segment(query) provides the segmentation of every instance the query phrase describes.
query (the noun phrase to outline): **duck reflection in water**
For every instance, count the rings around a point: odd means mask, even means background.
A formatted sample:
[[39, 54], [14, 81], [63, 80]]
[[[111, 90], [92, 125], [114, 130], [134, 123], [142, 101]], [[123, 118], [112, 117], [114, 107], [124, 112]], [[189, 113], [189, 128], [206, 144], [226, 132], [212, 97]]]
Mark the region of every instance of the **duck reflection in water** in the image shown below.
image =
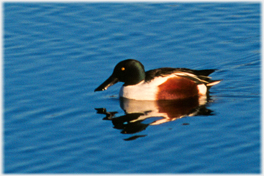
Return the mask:
[[[119, 116], [115, 116], [117, 112], [109, 112], [104, 108], [96, 108], [98, 114], [105, 114], [104, 120], [111, 120], [113, 124], [115, 129], [119, 129], [124, 134], [132, 134], [140, 132], [144, 130], [151, 125], [158, 125], [178, 119], [189, 116], [206, 115], [204, 116], [213, 115], [213, 111], [206, 108], [207, 103], [209, 100], [209, 98], [201, 97], [194, 97], [186, 99], [172, 100], [147, 101], [139, 100], [134, 100], [120, 97], [120, 106], [124, 111], [126, 115]], [[143, 137], [147, 135], [137, 135], [123, 140], [133, 140], [139, 137]], [[144, 122], [145, 120], [151, 118], [158, 118], [158, 119], [148, 123]], [[183, 125], [187, 125], [185, 122]]]

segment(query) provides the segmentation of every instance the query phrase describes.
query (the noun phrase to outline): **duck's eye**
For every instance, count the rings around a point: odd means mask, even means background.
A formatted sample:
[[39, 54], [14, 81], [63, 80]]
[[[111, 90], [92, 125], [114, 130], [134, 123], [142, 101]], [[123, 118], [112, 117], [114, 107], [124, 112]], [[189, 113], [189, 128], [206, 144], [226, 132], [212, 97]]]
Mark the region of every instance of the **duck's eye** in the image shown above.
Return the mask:
[[124, 71], [125, 69], [125, 67], [121, 67], [121, 70]]

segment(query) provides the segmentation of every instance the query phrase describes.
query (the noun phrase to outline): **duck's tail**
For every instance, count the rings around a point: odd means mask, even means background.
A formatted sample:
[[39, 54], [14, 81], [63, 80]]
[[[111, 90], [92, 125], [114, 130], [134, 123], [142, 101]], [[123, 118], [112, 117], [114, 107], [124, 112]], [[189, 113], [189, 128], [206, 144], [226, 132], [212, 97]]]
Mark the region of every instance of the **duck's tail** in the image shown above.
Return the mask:
[[197, 75], [204, 76], [208, 76], [209, 75], [215, 71], [217, 70], [215, 69], [206, 69], [204, 70], [191, 70]]
[[211, 80], [211, 82], [207, 83], [206, 86], [210, 88], [211, 87], [221, 82], [223, 80]]

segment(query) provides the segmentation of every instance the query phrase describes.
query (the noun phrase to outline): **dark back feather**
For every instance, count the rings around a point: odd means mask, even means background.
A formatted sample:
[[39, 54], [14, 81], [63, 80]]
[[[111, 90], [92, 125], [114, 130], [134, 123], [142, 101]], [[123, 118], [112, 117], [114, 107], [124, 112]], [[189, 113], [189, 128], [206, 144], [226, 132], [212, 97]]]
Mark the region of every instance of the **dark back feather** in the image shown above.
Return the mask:
[[150, 70], [146, 72], [146, 76], [145, 81], [150, 81], [156, 77], [161, 76], [166, 76], [173, 73], [178, 72], [185, 72], [190, 73], [195, 75], [199, 78], [206, 81], [210, 81], [210, 78], [207, 76], [215, 71], [215, 69], [199, 70], [195, 70], [184, 68], [175, 68], [166, 67], [162, 68]]

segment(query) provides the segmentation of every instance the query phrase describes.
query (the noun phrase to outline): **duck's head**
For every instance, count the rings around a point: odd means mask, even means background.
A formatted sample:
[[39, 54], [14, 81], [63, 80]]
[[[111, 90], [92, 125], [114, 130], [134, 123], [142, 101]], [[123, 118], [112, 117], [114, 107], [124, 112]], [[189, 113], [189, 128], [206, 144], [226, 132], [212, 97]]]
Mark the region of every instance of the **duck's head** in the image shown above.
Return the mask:
[[106, 90], [109, 86], [113, 85], [118, 82], [124, 82], [124, 86], [130, 85], [134, 85], [139, 83], [140, 82], [145, 79], [145, 72], [144, 67], [139, 61], [132, 59], [128, 59], [120, 62], [116, 65], [112, 74], [109, 78], [98, 87], [94, 90], [97, 91], [101, 91]]

